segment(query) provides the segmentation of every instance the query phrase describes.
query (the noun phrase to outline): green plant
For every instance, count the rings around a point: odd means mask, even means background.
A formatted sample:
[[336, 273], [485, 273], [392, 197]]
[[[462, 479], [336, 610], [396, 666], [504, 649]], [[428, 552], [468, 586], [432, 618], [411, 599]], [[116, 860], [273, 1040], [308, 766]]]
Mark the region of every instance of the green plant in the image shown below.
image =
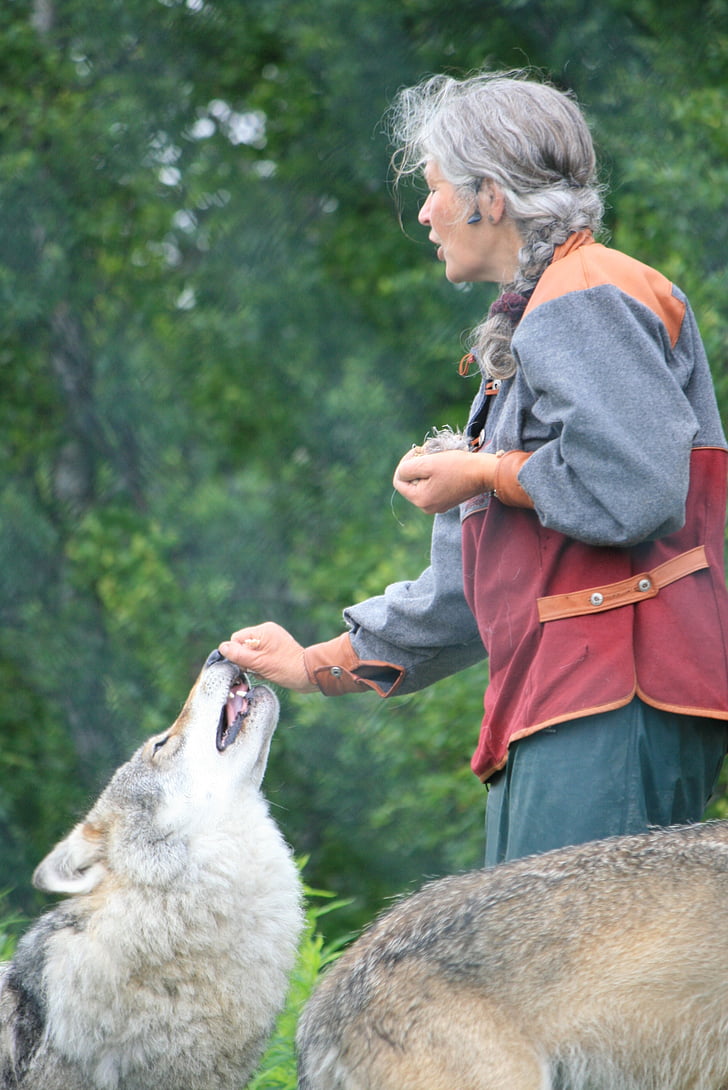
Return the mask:
[[[27, 920], [23, 917], [8, 910], [0, 913], [0, 963], [12, 959], [20, 930], [27, 924]], [[0, 909], [9, 894], [8, 890], [0, 892]]]
[[277, 1022], [274, 1034], [264, 1055], [257, 1073], [248, 1085], [247, 1090], [296, 1090], [297, 1080], [296, 1075], [295, 1034], [299, 1015], [306, 1001], [312, 992], [321, 973], [340, 953], [347, 937], [327, 944], [318, 929], [320, 918], [343, 906], [348, 902], [332, 898], [333, 894], [323, 891], [306, 888], [307, 899], [324, 899], [327, 903], [321, 904], [317, 903], [309, 904], [306, 915], [306, 925], [299, 949], [297, 962], [292, 976], [286, 1005]]

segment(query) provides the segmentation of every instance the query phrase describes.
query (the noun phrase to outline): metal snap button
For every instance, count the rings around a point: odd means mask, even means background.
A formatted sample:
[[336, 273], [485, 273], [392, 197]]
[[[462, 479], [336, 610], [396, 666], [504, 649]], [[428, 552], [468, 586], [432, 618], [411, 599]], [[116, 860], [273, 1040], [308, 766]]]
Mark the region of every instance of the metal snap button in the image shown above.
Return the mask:
[[642, 592], [649, 591], [652, 587], [652, 580], [646, 577], [641, 579], [640, 579], [637, 585], [637, 589]]
[[601, 606], [604, 601], [604, 595], [600, 592], [594, 592], [590, 598], [590, 604], [593, 606]]
[[343, 668], [336, 666], [331, 668], [330, 672], [332, 676], [337, 678], [342, 676], [343, 672]]

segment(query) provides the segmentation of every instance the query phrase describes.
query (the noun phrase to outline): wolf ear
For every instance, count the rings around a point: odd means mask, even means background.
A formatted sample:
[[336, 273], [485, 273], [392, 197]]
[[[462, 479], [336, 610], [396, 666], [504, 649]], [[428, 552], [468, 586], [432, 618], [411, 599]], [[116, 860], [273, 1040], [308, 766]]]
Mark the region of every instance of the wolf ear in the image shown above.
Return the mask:
[[33, 876], [33, 885], [40, 890], [51, 893], [80, 894], [88, 893], [95, 889], [107, 872], [102, 860], [103, 848], [103, 835], [98, 828], [87, 822], [76, 826], [71, 833], [54, 848], [37, 867]]

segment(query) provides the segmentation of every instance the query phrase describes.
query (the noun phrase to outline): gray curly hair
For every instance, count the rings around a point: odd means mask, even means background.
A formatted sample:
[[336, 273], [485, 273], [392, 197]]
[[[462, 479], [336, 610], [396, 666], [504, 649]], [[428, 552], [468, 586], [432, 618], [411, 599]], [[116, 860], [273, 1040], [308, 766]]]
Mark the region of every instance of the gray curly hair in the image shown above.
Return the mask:
[[[485, 178], [497, 183], [505, 196], [505, 208], [524, 241], [515, 278], [501, 289], [522, 294], [530, 292], [553, 257], [554, 249], [575, 232], [586, 229], [597, 232], [603, 219], [603, 191], [598, 181], [595, 152], [589, 128], [573, 96], [522, 72], [481, 72], [461, 80], [438, 74], [398, 93], [387, 115], [389, 132], [396, 149], [392, 159], [396, 184], [421, 170], [433, 159], [446, 179], [462, 192], [464, 217], [472, 208], [473, 194]], [[517, 367], [510, 347], [514, 326], [508, 315], [496, 314], [483, 320], [471, 333], [469, 345], [485, 374], [499, 379], [511, 376]]]

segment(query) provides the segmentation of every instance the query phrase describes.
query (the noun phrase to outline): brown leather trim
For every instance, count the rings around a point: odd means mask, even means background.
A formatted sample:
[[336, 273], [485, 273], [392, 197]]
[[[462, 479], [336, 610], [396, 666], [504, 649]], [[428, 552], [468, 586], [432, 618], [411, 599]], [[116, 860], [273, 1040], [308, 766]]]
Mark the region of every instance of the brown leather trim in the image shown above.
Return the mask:
[[338, 696], [372, 689], [384, 698], [393, 695], [399, 687], [405, 675], [404, 668], [385, 662], [360, 660], [352, 645], [348, 631], [333, 639], [304, 649], [304, 662], [309, 679], [325, 696]]
[[[551, 265], [534, 290], [524, 315], [528, 315], [540, 305], [574, 291], [583, 290], [612, 284], [653, 311], [666, 327], [673, 348], [681, 332], [686, 305], [674, 295], [672, 284], [659, 271], [635, 261], [624, 254], [595, 243], [589, 232], [577, 232], [560, 246], [556, 247]], [[575, 258], [563, 266], [559, 260], [576, 251]]]
[[643, 702], [657, 709], [676, 714], [687, 715], [719, 720], [728, 720], [728, 711], [724, 709], [715, 709], [662, 702], [654, 699], [645, 693], [638, 685], [635, 693]]
[[[570, 713], [559, 715], [530, 726], [513, 734], [508, 740], [509, 747], [514, 743], [550, 727], [559, 726], [577, 722], [582, 718], [593, 715], [606, 713], [626, 706], [635, 696], [652, 707], [677, 714], [688, 715], [724, 721], [728, 720], [728, 710], [663, 703], [653, 699], [648, 695], [635, 683], [634, 688], [623, 698], [604, 704], [586, 708]], [[509, 755], [508, 751], [504, 758], [498, 763], [479, 775], [479, 779], [484, 783], [506, 766]]]
[[510, 746], [516, 742], [540, 732], [550, 727], [564, 725], [592, 715], [604, 713], [618, 709], [629, 704], [638, 691], [635, 686], [626, 696], [612, 702], [582, 709], [569, 713], [558, 715], [531, 725], [519, 731], [513, 733], [508, 739], [509, 750], [500, 762], [479, 775], [481, 782], [486, 783], [497, 772], [505, 767], [509, 758]]
[[699, 546], [678, 555], [649, 571], [634, 575], [624, 580], [610, 584], [537, 599], [539, 619], [542, 622], [600, 612], [655, 597], [663, 587], [690, 574], [709, 567], [704, 546]]
[[523, 465], [532, 455], [528, 452], [517, 450], [498, 452], [493, 484], [493, 490], [500, 502], [508, 506], [527, 508], [533, 508], [535, 504], [518, 480], [517, 475]]

